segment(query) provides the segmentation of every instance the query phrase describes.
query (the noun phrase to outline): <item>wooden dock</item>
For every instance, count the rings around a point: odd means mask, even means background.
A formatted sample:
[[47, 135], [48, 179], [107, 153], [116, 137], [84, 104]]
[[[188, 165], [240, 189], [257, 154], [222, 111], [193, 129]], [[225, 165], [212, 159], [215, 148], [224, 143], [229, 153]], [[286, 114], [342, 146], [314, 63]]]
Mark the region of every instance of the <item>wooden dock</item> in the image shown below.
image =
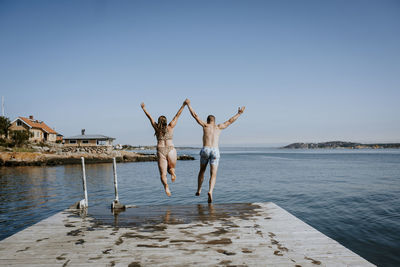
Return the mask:
[[0, 242], [0, 266], [171, 266], [342, 266], [375, 266], [364, 259], [313, 228], [273, 203], [252, 203], [250, 204], [226, 204], [175, 206], [154, 206], [130, 208], [118, 214], [112, 214], [110, 209], [89, 208], [86, 215], [73, 210], [66, 210], [48, 218]]

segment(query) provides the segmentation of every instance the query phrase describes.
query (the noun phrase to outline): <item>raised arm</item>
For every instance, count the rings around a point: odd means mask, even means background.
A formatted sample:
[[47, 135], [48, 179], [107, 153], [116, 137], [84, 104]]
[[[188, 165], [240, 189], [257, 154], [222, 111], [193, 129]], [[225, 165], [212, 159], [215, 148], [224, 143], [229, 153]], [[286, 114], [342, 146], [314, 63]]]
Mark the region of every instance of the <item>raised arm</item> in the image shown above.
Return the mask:
[[190, 100], [188, 99], [186, 99], [185, 102], [187, 105], [191, 114], [193, 117], [197, 122], [199, 124], [204, 127], [206, 124], [206, 122], [202, 121], [199, 117], [195, 112], [191, 106], [190, 104]]
[[147, 111], [145, 107], [145, 105], [142, 101], [141, 106], [145, 114], [148, 118], [150, 120], [151, 124], [156, 131], [156, 124], [154, 120], [151, 116]]
[[169, 124], [170, 127], [174, 128], [178, 120], [178, 119], [181, 114], [183, 110], [185, 105], [186, 105], [186, 102], [184, 102], [173, 119]]
[[224, 129], [226, 128], [238, 119], [239, 116], [244, 112], [245, 108], [245, 106], [241, 107], [238, 108], [238, 113], [236, 114], [227, 121], [223, 123], [218, 125], [218, 126], [220, 129]]

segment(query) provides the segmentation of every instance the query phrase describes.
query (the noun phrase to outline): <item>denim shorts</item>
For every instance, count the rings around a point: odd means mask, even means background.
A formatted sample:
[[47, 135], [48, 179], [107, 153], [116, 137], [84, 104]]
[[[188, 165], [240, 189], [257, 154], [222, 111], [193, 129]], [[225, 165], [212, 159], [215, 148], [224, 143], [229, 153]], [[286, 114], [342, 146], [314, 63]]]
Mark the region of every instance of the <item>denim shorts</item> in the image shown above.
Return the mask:
[[203, 147], [200, 152], [200, 160], [201, 164], [205, 165], [209, 162], [213, 165], [218, 165], [220, 156], [219, 150], [218, 148], [208, 147]]

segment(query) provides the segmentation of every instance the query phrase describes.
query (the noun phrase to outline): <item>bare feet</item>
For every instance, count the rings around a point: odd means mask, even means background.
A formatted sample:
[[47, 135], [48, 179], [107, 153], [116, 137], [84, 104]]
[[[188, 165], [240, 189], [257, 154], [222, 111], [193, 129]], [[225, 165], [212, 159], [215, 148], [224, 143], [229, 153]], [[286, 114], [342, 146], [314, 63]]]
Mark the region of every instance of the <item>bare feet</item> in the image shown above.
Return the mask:
[[212, 193], [209, 192], [208, 195], [208, 203], [212, 203], [213, 199], [212, 198]]
[[168, 197], [172, 196], [171, 195], [171, 191], [170, 193], [169, 186], [167, 185], [164, 186], [165, 190], [165, 191]]

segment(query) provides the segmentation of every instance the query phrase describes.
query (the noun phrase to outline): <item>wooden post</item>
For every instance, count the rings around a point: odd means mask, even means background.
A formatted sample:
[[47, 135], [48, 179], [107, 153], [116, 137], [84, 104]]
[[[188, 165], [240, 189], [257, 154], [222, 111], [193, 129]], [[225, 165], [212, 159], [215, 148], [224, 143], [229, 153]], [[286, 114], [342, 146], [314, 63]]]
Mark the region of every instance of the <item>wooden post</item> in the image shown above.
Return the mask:
[[87, 190], [86, 179], [85, 166], [84, 157], [81, 157], [82, 165], [82, 174], [83, 186], [85, 201], [85, 207], [88, 207], [88, 201]]
[[115, 200], [118, 201], [119, 201], [118, 190], [117, 174], [116, 167], [116, 159], [114, 156], [113, 161], [113, 170], [114, 182], [115, 196]]

